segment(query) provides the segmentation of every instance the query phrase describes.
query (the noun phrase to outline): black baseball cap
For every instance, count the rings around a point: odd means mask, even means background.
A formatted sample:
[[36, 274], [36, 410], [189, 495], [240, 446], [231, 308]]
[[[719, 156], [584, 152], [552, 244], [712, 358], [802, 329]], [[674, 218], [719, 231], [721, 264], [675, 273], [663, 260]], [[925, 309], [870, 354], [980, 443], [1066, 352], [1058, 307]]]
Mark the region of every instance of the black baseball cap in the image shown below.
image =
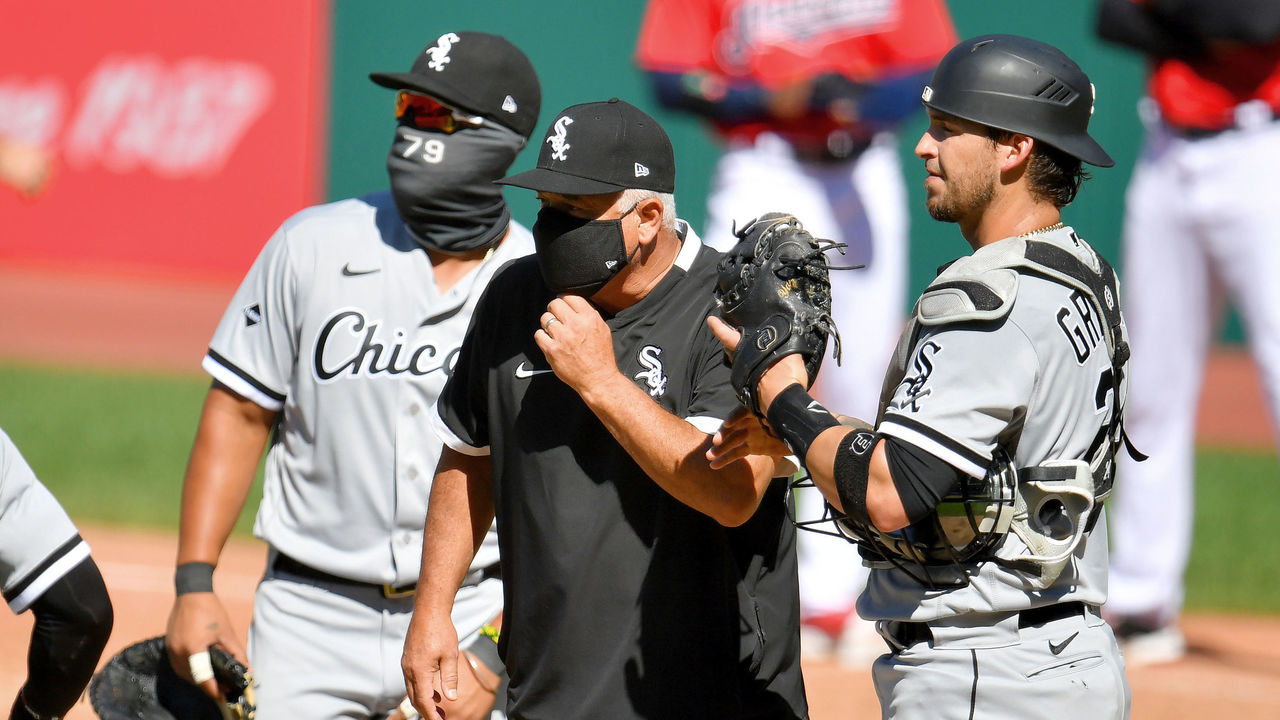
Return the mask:
[[398, 90], [409, 90], [428, 95], [442, 102], [487, 118], [513, 130], [528, 138], [535, 129], [541, 102], [540, 84], [531, 63], [524, 53], [503, 37], [482, 32], [461, 31], [445, 33], [421, 52], [408, 73], [370, 73], [369, 78], [379, 85]]
[[536, 168], [500, 179], [498, 183], [554, 193], [578, 195], [598, 195], [634, 188], [670, 193], [675, 189], [675, 166], [673, 149], [667, 134], [653, 118], [627, 102], [613, 98], [607, 101], [574, 105], [562, 111], [548, 129], [540, 150]]

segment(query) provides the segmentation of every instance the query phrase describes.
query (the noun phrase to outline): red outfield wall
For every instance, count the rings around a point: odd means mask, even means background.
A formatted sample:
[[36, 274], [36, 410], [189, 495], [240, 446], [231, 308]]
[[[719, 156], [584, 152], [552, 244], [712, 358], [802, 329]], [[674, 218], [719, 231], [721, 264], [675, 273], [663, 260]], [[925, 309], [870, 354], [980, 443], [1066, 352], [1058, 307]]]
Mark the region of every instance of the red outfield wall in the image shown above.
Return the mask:
[[54, 176], [42, 193], [31, 199], [0, 185], [0, 263], [163, 274], [221, 280], [239, 279], [275, 227], [289, 214], [322, 198], [329, 66], [329, 4], [321, 0], [227, 1], [194, 4], [169, 0], [119, 0], [109, 3], [55, 3], [0, 0], [0, 134], [46, 148], [54, 157]]

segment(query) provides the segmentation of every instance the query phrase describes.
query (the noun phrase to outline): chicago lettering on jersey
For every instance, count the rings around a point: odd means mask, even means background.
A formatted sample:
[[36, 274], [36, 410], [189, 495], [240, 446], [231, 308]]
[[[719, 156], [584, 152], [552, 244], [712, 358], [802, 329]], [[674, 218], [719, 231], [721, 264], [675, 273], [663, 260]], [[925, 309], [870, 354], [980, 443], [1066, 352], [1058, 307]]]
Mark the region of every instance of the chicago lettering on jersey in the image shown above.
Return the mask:
[[1089, 299], [1081, 292], [1077, 290], [1070, 295], [1071, 307], [1060, 307], [1056, 315], [1057, 323], [1066, 336], [1075, 354], [1078, 363], [1083, 364], [1103, 337], [1099, 320]]
[[412, 348], [406, 341], [407, 335], [403, 329], [396, 328], [392, 334], [393, 338], [389, 343], [380, 337], [380, 322], [368, 320], [360, 310], [343, 310], [325, 322], [317, 336], [313, 358], [313, 369], [317, 378], [322, 381], [332, 380], [343, 374], [353, 378], [363, 374], [371, 376], [384, 375], [393, 376], [408, 373], [415, 376], [423, 376], [436, 371], [450, 375], [461, 345], [445, 348], [425, 343]]

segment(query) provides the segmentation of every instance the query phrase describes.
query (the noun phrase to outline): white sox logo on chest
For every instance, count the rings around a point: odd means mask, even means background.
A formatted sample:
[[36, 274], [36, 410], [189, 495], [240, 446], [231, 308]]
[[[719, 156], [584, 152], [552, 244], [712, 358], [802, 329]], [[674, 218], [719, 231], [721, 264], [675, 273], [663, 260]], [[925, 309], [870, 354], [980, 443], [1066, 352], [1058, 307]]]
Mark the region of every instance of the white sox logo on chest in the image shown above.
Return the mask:
[[636, 374], [634, 378], [638, 380], [644, 380], [649, 393], [653, 397], [662, 396], [665, 392], [668, 378], [663, 371], [663, 365], [659, 357], [662, 352], [661, 348], [651, 345], [646, 345], [639, 352], [637, 357], [638, 361], [646, 370]]
[[449, 55], [453, 44], [460, 41], [460, 37], [453, 33], [448, 33], [438, 38], [436, 46], [426, 49], [425, 53], [432, 58], [428, 63], [428, 67], [438, 72], [443, 71], [446, 65], [452, 61]]
[[574, 122], [572, 118], [568, 116], [562, 116], [554, 123], [554, 130], [555, 134], [547, 138], [546, 142], [551, 144], [552, 148], [551, 157], [562, 162], [568, 159], [565, 151], [572, 147], [567, 142], [567, 126]]

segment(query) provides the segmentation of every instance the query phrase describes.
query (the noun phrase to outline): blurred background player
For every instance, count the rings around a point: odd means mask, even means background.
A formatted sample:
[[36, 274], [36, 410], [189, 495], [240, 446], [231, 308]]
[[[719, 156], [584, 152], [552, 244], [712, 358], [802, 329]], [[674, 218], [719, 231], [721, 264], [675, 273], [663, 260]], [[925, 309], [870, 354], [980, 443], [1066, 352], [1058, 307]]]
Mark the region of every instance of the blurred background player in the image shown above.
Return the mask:
[[1192, 539], [1196, 413], [1206, 357], [1228, 296], [1240, 314], [1274, 421], [1280, 419], [1280, 245], [1280, 229], [1271, 212], [1280, 183], [1274, 171], [1280, 151], [1280, 4], [1270, 0], [1147, 0], [1103, 0], [1096, 27], [1103, 38], [1142, 52], [1151, 60], [1147, 94], [1139, 109], [1148, 137], [1128, 187], [1123, 242], [1125, 305], [1133, 345], [1133, 375], [1127, 429], [1137, 448], [1151, 457], [1140, 464], [1122, 456], [1112, 514], [1113, 556], [1107, 610], [1131, 664], [1176, 660], [1186, 646], [1177, 622], [1184, 596], [1184, 575]]
[[[442, 34], [418, 56], [409, 73], [373, 73], [373, 82], [399, 91], [394, 104], [397, 124], [387, 161], [390, 189], [305, 210], [284, 222], [252, 266], [215, 332], [202, 366], [215, 378], [204, 406], [184, 485], [175, 600], [167, 635], [172, 664], [181, 676], [189, 676], [190, 660], [216, 642], [245, 660], [240, 641], [212, 587], [212, 570], [245, 500], [268, 437], [264, 493], [254, 530], [270, 547], [268, 567], [256, 594], [249, 644], [260, 717], [384, 718], [405, 698], [400, 656], [412, 609], [422, 543], [422, 523], [440, 446], [425, 421], [443, 387], [481, 292], [499, 265], [533, 250], [531, 233], [513, 221], [496, 180], [504, 175], [536, 125], [541, 99], [539, 82], [525, 54], [501, 37], [472, 31]], [[491, 532], [457, 595], [453, 618], [464, 646], [494, 642], [479, 633], [502, 610], [496, 541]], [[493, 668], [478, 663], [462, 677], [462, 694], [449, 708], [451, 718], [487, 717], [499, 686]]]
[[[848, 243], [848, 257], [832, 257], [835, 265], [864, 264], [864, 270], [832, 273], [835, 322], [857, 339], [844, 354], [841, 367], [829, 362], [814, 392], [824, 403], [860, 417], [874, 416], [884, 370], [903, 323], [907, 273], [908, 209], [896, 141], [891, 132], [904, 117], [920, 111], [919, 96], [935, 64], [958, 39], [942, 0], [895, 0], [873, 3], [816, 3], [800, 0], [650, 0], [640, 32], [636, 62], [649, 73], [661, 104], [706, 118], [726, 144], [713, 178], [703, 235], [707, 243], [724, 252], [737, 242], [731, 231], [767, 209], [796, 214], [814, 236]], [[840, 539], [805, 531], [798, 536], [805, 655], [826, 654], [835, 646], [844, 663], [861, 667], [884, 647], [869, 623], [857, 622], [852, 606], [867, 574]], [[804, 519], [821, 517], [823, 501], [818, 492], [797, 493], [797, 514]]]
[[0, 582], [5, 600], [16, 615], [30, 609], [36, 618], [28, 651], [28, 675], [13, 704], [9, 720], [32, 720], [61, 717], [72, 707], [90, 679], [110, 635], [113, 623], [113, 609], [104, 582], [87, 544], [56, 499], [38, 479], [7, 434], [0, 430]]

